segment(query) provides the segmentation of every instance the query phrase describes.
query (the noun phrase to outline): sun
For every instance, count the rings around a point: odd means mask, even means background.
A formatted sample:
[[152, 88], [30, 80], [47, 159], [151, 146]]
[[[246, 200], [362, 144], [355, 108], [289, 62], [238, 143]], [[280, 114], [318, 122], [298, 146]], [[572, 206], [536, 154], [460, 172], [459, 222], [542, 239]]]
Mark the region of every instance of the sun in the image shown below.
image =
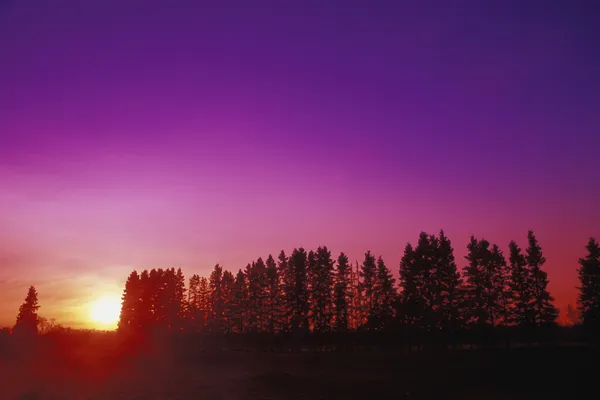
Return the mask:
[[120, 317], [121, 307], [121, 302], [119, 296], [105, 296], [95, 300], [90, 304], [89, 317], [91, 321], [105, 328], [111, 327], [115, 328]]

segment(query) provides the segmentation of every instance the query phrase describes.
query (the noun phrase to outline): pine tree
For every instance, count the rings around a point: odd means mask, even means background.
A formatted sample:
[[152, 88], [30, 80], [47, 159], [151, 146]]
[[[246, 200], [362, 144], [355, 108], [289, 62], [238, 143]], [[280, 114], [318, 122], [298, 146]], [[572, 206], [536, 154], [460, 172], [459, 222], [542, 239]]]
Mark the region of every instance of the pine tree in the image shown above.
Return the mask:
[[331, 258], [331, 252], [325, 247], [319, 247], [316, 253], [310, 252], [309, 257], [310, 285], [310, 314], [314, 332], [326, 332], [331, 330], [331, 321], [333, 313], [333, 301], [332, 297], [333, 283], [333, 261]]
[[151, 285], [150, 275], [148, 270], [143, 270], [140, 276], [140, 281], [139, 285], [140, 289], [140, 302], [137, 313], [139, 318], [139, 326], [141, 330], [146, 330], [152, 324], [153, 320], [153, 308], [152, 299], [153, 289]]
[[208, 281], [206, 277], [201, 277], [199, 282], [198, 289], [198, 310], [199, 314], [198, 321], [198, 326], [201, 331], [207, 330], [208, 326], [212, 313], [211, 292]]
[[247, 310], [248, 292], [246, 276], [242, 270], [240, 269], [236, 275], [234, 284], [233, 303], [232, 307], [233, 319], [233, 323], [232, 330], [237, 333], [245, 333], [247, 325]]
[[256, 261], [246, 267], [246, 274], [248, 282], [248, 306], [250, 329], [257, 332], [262, 332], [268, 327], [268, 318], [266, 306], [268, 294], [267, 289], [266, 266], [261, 257]]
[[547, 273], [541, 269], [546, 260], [543, 256], [542, 251], [534, 234], [533, 231], [529, 231], [527, 236], [529, 245], [526, 251], [526, 260], [532, 279], [532, 301], [530, 305], [533, 316], [533, 321], [537, 326], [554, 323], [558, 315], [558, 311], [552, 303], [553, 299], [547, 289], [548, 282]]
[[376, 279], [376, 262], [375, 258], [370, 251], [367, 251], [361, 268], [360, 277], [362, 278], [361, 289], [361, 293], [363, 297], [364, 314], [368, 319], [374, 307], [374, 287]]
[[481, 327], [495, 327], [498, 323], [503, 322], [504, 312], [506, 308], [505, 295], [505, 288], [506, 264], [500, 249], [495, 244], [490, 250], [490, 243], [484, 239], [478, 240], [472, 236], [467, 248], [469, 254], [465, 257], [470, 263], [464, 268], [466, 304], [467, 308], [468, 322]]
[[369, 324], [372, 329], [379, 330], [389, 327], [394, 317], [394, 306], [396, 299], [396, 292], [394, 286], [395, 279], [392, 276], [392, 274], [385, 264], [381, 256], [377, 260], [377, 270], [373, 293], [374, 303], [370, 317]]
[[132, 333], [140, 330], [142, 324], [140, 320], [141, 308], [141, 283], [139, 274], [134, 269], [130, 274], [126, 281], [124, 291], [122, 297], [122, 304], [120, 316], [118, 324], [118, 330], [122, 332]]
[[414, 274], [414, 262], [415, 252], [411, 243], [407, 243], [404, 249], [404, 253], [400, 263], [399, 274], [399, 285], [400, 289], [399, 300], [400, 308], [399, 312], [400, 320], [404, 325], [414, 327], [419, 317], [418, 311], [419, 305], [418, 283]]
[[290, 330], [293, 332], [308, 332], [309, 328], [308, 314], [309, 306], [307, 279], [307, 252], [302, 248], [298, 248], [293, 250], [289, 260], [290, 273], [293, 280], [291, 290], [288, 294], [286, 299], [288, 303], [290, 315], [289, 319], [290, 323]]
[[291, 301], [293, 289], [293, 282], [294, 282], [289, 265], [288, 259], [284, 251], [282, 249], [278, 257], [277, 269], [280, 280], [279, 318], [278, 316], [279, 324], [279, 329], [284, 332], [289, 332], [291, 328], [291, 322], [290, 318], [291, 314]]
[[16, 335], [34, 335], [38, 333], [38, 328], [39, 320], [38, 311], [40, 307], [38, 303], [38, 293], [34, 286], [30, 286], [26, 297], [24, 303], [20, 306], [19, 311], [13, 331]]
[[590, 238], [586, 247], [588, 253], [585, 258], [579, 259], [580, 268], [578, 270], [578, 275], [580, 283], [578, 298], [578, 308], [583, 326], [594, 333], [600, 332], [600, 248], [597, 241], [593, 238]]
[[451, 332], [456, 331], [461, 328], [462, 323], [460, 310], [462, 305], [462, 294], [460, 289], [462, 282], [457, 266], [455, 262], [454, 251], [450, 239], [445, 234], [441, 229], [437, 243], [436, 254], [436, 262], [438, 281], [438, 287], [437, 287], [439, 299], [438, 303], [437, 318], [439, 322], [438, 326], [445, 332]]
[[279, 302], [281, 297], [280, 290], [281, 285], [277, 265], [272, 255], [269, 255], [266, 262], [266, 275], [268, 295], [267, 298], [267, 308], [268, 330], [270, 333], [274, 333], [279, 330], [279, 315], [280, 317], [279, 308]]
[[188, 310], [188, 317], [187, 317], [189, 328], [194, 332], [200, 331], [200, 324], [202, 320], [200, 313], [200, 294], [199, 290], [200, 280], [200, 275], [195, 274], [189, 279], [188, 298]]
[[222, 332], [223, 328], [224, 297], [222, 280], [223, 274], [223, 268], [218, 264], [216, 264], [209, 277], [210, 301], [212, 307], [209, 319], [209, 327], [212, 332]]
[[515, 324], [521, 326], [531, 326], [533, 319], [531, 312], [530, 305], [532, 301], [532, 278], [529, 270], [527, 267], [527, 262], [518, 245], [513, 240], [509, 244], [509, 253], [510, 251], [509, 261], [510, 265], [509, 270], [509, 294], [511, 299], [509, 320], [511, 324]]
[[417, 335], [430, 331], [436, 328], [435, 324], [436, 322], [433, 305], [434, 299], [435, 284], [432, 273], [432, 264], [435, 252], [431, 242], [431, 237], [424, 232], [420, 232], [416, 248], [409, 243], [405, 246], [404, 254], [401, 260], [400, 267], [400, 282], [401, 292], [400, 297], [401, 319], [403, 324], [417, 331]]
[[224, 270], [222, 278], [223, 302], [223, 329], [226, 334], [233, 331], [234, 324], [233, 321], [233, 315], [235, 300], [235, 279], [233, 275], [229, 270]]
[[335, 273], [334, 298], [334, 326], [336, 331], [340, 332], [344, 332], [348, 330], [350, 321], [349, 311], [351, 299], [351, 267], [348, 263], [348, 258], [342, 251], [337, 260], [337, 264]]

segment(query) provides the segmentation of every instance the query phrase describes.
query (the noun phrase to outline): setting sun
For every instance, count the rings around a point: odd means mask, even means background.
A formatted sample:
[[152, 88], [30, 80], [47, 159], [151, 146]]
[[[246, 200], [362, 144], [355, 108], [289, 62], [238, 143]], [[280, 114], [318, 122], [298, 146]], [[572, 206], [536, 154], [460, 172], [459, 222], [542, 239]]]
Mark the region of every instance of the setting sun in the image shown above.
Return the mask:
[[121, 303], [119, 297], [116, 296], [112, 297], [106, 296], [93, 301], [90, 306], [89, 316], [91, 321], [104, 327], [111, 326], [115, 327], [119, 319], [121, 308]]

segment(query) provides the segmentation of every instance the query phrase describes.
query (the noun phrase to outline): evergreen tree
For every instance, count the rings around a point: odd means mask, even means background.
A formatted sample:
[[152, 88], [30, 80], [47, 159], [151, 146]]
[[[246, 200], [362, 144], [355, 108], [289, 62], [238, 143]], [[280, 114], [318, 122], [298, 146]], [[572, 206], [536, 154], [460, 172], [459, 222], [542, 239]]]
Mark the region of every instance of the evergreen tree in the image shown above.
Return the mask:
[[309, 328], [308, 314], [309, 306], [307, 279], [307, 252], [302, 248], [298, 248], [293, 250], [289, 260], [290, 273], [293, 280], [291, 290], [287, 295], [286, 300], [288, 304], [290, 314], [289, 318], [290, 324], [290, 330], [293, 332], [307, 332]]
[[279, 320], [280, 330], [284, 332], [289, 332], [291, 329], [291, 322], [290, 318], [292, 314], [291, 310], [294, 285], [294, 280], [289, 265], [288, 258], [282, 249], [278, 257], [277, 269], [280, 280]]
[[374, 307], [374, 287], [376, 279], [376, 262], [375, 258], [370, 251], [367, 251], [361, 268], [360, 276], [362, 279], [361, 288], [361, 292], [363, 299], [364, 315], [370, 316]]
[[379, 330], [386, 328], [391, 324], [394, 316], [394, 306], [396, 299], [396, 292], [394, 286], [395, 279], [392, 276], [392, 274], [385, 264], [381, 256], [377, 260], [377, 270], [373, 293], [374, 303], [369, 320], [369, 324], [372, 329]]
[[201, 331], [205, 331], [208, 326], [209, 320], [212, 314], [211, 291], [208, 281], [206, 277], [201, 277], [199, 282], [198, 289], [198, 310], [199, 314], [198, 319], [198, 326]]
[[148, 270], [143, 270], [140, 275], [140, 279], [139, 288], [140, 292], [139, 296], [140, 302], [137, 312], [139, 320], [139, 326], [141, 330], [145, 330], [151, 325], [153, 321], [152, 306], [152, 297], [153, 289], [151, 286], [150, 275]]
[[139, 331], [141, 327], [140, 315], [141, 313], [141, 284], [140, 277], [137, 271], [133, 270], [130, 274], [126, 281], [124, 291], [122, 297], [122, 304], [120, 316], [118, 324], [118, 330], [124, 332], [130, 333]]
[[578, 308], [583, 326], [594, 333], [600, 332], [600, 248], [597, 241], [593, 238], [590, 238], [586, 247], [588, 253], [585, 258], [579, 259], [580, 268], [578, 270], [578, 275], [580, 283], [578, 298]]
[[316, 332], [326, 332], [331, 330], [331, 322], [333, 314], [333, 275], [334, 269], [330, 251], [324, 246], [318, 248], [316, 253], [310, 252], [309, 256], [310, 280], [310, 293], [311, 297], [310, 308], [313, 330]]
[[266, 306], [268, 294], [267, 291], [267, 285], [266, 266], [261, 257], [257, 261], [247, 265], [246, 273], [248, 284], [248, 306], [250, 329], [258, 332], [262, 332], [268, 327], [268, 322]]
[[472, 236], [467, 248], [469, 254], [465, 257], [470, 263], [464, 268], [466, 301], [468, 322], [480, 327], [490, 326], [494, 327], [503, 320], [506, 305], [505, 298], [505, 282], [506, 270], [504, 257], [496, 244], [490, 250], [490, 243], [484, 239], [478, 240]]
[[237, 333], [245, 333], [247, 324], [247, 311], [248, 291], [245, 273], [240, 269], [235, 277], [232, 309], [233, 315], [233, 322], [232, 330]]
[[548, 282], [547, 273], [541, 269], [546, 260], [542, 254], [542, 250], [538, 243], [533, 231], [529, 231], [527, 236], [529, 245], [526, 251], [526, 260], [531, 275], [532, 285], [532, 301], [530, 305], [534, 323], [538, 326], [555, 322], [558, 315], [558, 311], [552, 303], [553, 299], [547, 289]]
[[223, 328], [224, 298], [223, 284], [222, 280], [223, 276], [223, 268], [218, 264], [216, 264], [209, 277], [210, 301], [212, 307], [209, 319], [209, 327], [212, 332], [222, 332]]
[[190, 328], [193, 332], [198, 332], [201, 328], [201, 324], [202, 318], [200, 314], [200, 293], [199, 289], [200, 281], [200, 275], [195, 274], [189, 279], [188, 298], [188, 324]]
[[510, 265], [509, 270], [509, 293], [511, 300], [509, 322], [521, 326], [531, 326], [533, 319], [531, 312], [530, 305], [532, 301], [532, 288], [531, 275], [527, 266], [527, 262], [518, 245], [513, 240], [509, 244], [509, 253], [510, 251], [509, 261]]
[[38, 303], [38, 293], [34, 286], [30, 286], [27, 295], [23, 304], [19, 307], [19, 311], [13, 331], [15, 334], [22, 335], [34, 335], [38, 333], [38, 328], [39, 320], [38, 311], [40, 307]]
[[351, 297], [351, 267], [348, 263], [348, 258], [342, 251], [337, 260], [337, 264], [335, 273], [334, 298], [334, 326], [336, 331], [343, 332], [348, 330], [350, 319], [349, 312]]
[[279, 330], [279, 318], [280, 314], [279, 309], [280, 305], [279, 305], [281, 296], [280, 291], [281, 285], [277, 265], [272, 255], [269, 255], [266, 262], [266, 280], [268, 293], [267, 300], [267, 308], [268, 330], [270, 333], [274, 333]]
[[413, 330], [419, 335], [437, 328], [436, 323], [436, 316], [434, 310], [435, 294], [437, 290], [433, 267], [434, 258], [436, 254], [431, 237], [424, 232], [420, 232], [417, 245], [414, 249], [410, 242], [406, 246], [400, 266], [400, 285], [401, 289], [400, 302], [402, 322]]
[[437, 318], [439, 322], [439, 327], [446, 332], [452, 332], [461, 328], [462, 323], [460, 310], [462, 306], [462, 294], [460, 289], [462, 282], [457, 266], [455, 262], [454, 251], [450, 240], [441, 229], [438, 242], [437, 240], [436, 257], [437, 270], [436, 272], [438, 284], [437, 288], [439, 301], [438, 302]]
[[223, 309], [223, 329], [225, 333], [232, 332], [234, 327], [233, 314], [235, 307], [235, 279], [233, 275], [229, 270], [224, 270], [222, 278], [223, 302], [224, 311]]

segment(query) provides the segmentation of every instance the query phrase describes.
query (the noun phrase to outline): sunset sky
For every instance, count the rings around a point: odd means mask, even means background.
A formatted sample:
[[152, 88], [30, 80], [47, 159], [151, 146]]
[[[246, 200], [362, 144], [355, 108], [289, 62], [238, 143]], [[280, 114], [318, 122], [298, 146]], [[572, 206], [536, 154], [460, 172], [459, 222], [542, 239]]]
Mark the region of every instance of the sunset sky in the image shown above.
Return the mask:
[[512, 238], [524, 248], [527, 230], [534, 229], [546, 254], [550, 289], [561, 309], [575, 302], [576, 268], [589, 236], [600, 236], [600, 66], [598, 9], [583, 1], [260, 1], [0, 0], [0, 326], [12, 325], [30, 284], [38, 287], [42, 315], [72, 326], [91, 326], [87, 316], [88, 303], [102, 296], [118, 296], [131, 269], [181, 266], [186, 274], [206, 274], [217, 263], [236, 271], [258, 256], [327, 244], [336, 257], [341, 250], [360, 262], [366, 249], [383, 256], [396, 275], [405, 242], [415, 241], [420, 230], [436, 233], [442, 227], [453, 241], [459, 266], [463, 268], [466, 243], [471, 233], [499, 244], [505, 252]]

